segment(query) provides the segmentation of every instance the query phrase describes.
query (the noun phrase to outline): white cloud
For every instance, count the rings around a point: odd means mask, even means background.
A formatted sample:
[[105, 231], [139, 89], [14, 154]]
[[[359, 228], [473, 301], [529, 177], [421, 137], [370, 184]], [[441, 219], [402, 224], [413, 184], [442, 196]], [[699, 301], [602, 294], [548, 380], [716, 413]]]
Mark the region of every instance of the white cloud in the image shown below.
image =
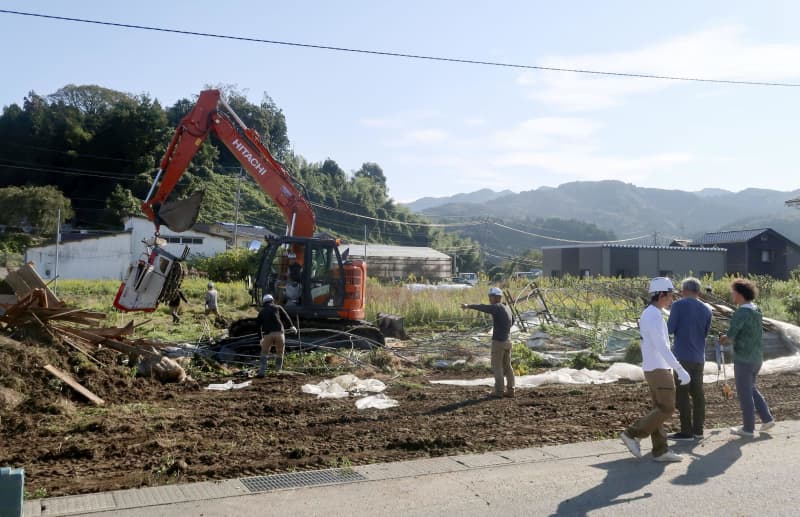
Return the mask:
[[418, 145], [428, 145], [441, 143], [448, 139], [448, 133], [438, 128], [425, 128], [408, 131], [398, 137], [385, 140], [384, 144], [390, 147], [406, 147]]
[[[704, 30], [673, 38], [636, 50], [612, 53], [546, 57], [538, 64], [550, 67], [702, 78], [772, 82], [800, 79], [800, 45], [776, 44], [758, 44], [746, 39], [744, 29], [735, 25]], [[664, 89], [682, 83], [677, 81], [612, 77], [562, 72], [530, 71], [523, 74], [517, 79], [520, 84], [529, 88], [531, 97], [567, 110], [581, 110], [607, 108], [621, 104], [627, 96]]]
[[593, 135], [602, 125], [589, 119], [572, 117], [541, 117], [527, 120], [510, 129], [496, 131], [489, 140], [494, 148], [529, 149], [537, 149], [558, 146], [563, 141], [567, 141], [571, 144], [577, 139], [585, 139]]
[[695, 158], [689, 153], [663, 153], [633, 157], [612, 156], [575, 152], [561, 152], [520, 152], [504, 154], [497, 157], [497, 165], [509, 167], [535, 167], [562, 174], [572, 179], [597, 180], [613, 178], [628, 181], [632, 181], [643, 178], [656, 173], [666, 171], [677, 165], [686, 163]]

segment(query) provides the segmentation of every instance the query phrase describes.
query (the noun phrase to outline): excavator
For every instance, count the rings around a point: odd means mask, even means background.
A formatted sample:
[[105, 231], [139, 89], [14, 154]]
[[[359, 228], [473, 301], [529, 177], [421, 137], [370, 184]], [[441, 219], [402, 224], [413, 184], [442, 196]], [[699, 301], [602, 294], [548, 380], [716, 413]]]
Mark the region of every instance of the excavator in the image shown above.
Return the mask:
[[[158, 305], [174, 297], [183, 277], [182, 263], [188, 254], [188, 247], [179, 258], [163, 249], [164, 240], [159, 237], [161, 225], [175, 232], [185, 231], [195, 224], [202, 202], [202, 193], [196, 193], [182, 200], [168, 201], [170, 194], [207, 137], [212, 133], [238, 160], [247, 172], [280, 209], [286, 221], [286, 235], [268, 238], [250, 290], [254, 303], [259, 304], [263, 294], [271, 294], [301, 326], [319, 331], [359, 336], [368, 342], [384, 345], [384, 334], [404, 335], [395, 317], [383, 332], [365, 320], [366, 262], [348, 259], [348, 250], [340, 251], [340, 240], [328, 237], [315, 237], [316, 222], [313, 208], [294, 179], [261, 142], [259, 134], [245, 124], [224, 99], [219, 89], [201, 91], [193, 109], [181, 120], [161, 161], [152, 186], [141, 207], [144, 213], [155, 225], [154, 237], [145, 241], [146, 250], [138, 261], [132, 265], [114, 300], [114, 306], [123, 311], [154, 311]], [[235, 321], [228, 330], [232, 337], [258, 333], [257, 321], [253, 318]]]

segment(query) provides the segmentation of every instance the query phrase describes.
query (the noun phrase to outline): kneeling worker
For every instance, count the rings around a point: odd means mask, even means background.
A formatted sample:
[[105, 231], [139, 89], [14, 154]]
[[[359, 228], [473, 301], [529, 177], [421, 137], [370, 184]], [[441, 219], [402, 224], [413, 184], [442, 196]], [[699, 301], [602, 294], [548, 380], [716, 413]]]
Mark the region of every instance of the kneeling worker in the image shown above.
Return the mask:
[[273, 295], [267, 294], [262, 297], [263, 306], [257, 317], [261, 332], [262, 337], [261, 342], [260, 366], [258, 377], [260, 378], [264, 377], [266, 368], [267, 355], [274, 346], [277, 356], [275, 364], [276, 371], [282, 369], [285, 346], [285, 338], [283, 321], [287, 322], [291, 332], [297, 332], [288, 314], [284, 308], [274, 303]]

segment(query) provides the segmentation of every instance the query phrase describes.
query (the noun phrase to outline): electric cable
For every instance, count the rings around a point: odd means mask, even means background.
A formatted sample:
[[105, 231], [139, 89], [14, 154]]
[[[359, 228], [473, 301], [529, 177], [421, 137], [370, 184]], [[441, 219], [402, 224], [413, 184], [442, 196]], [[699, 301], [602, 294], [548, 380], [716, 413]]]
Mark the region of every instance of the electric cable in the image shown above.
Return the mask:
[[54, 20], [123, 28], [210, 38], [323, 50], [399, 58], [507, 68], [562, 72], [602, 76], [707, 83], [738, 85], [782, 87], [800, 87], [800, 83], [788, 83], [748, 80], [733, 80], [625, 72], [619, 72], [574, 68], [544, 66], [461, 58], [353, 48], [277, 40], [203, 32], [152, 26], [44, 14], [0, 9], [0, 13]]

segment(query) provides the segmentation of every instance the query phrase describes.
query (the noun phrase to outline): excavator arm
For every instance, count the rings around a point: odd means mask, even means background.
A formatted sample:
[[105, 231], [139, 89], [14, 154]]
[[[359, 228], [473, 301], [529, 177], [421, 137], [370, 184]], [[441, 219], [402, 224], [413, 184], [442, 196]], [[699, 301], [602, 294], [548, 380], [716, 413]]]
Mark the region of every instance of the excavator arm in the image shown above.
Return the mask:
[[188, 230], [196, 222], [202, 196], [191, 196], [185, 200], [168, 202], [168, 198], [209, 134], [213, 132], [232, 153], [263, 190], [280, 208], [287, 223], [287, 235], [312, 238], [315, 230], [315, 217], [311, 205], [299, 191], [292, 178], [261, 142], [257, 132], [247, 127], [223, 99], [219, 90], [206, 90], [201, 93], [194, 107], [181, 121], [166, 151], [153, 184], [141, 209], [156, 226], [155, 237], [147, 243], [148, 251], [131, 267], [114, 300], [114, 306], [123, 311], [153, 311], [158, 305], [174, 296], [183, 276], [181, 262], [189, 249], [184, 250], [184, 257], [175, 257], [162, 248], [158, 236], [161, 225], [165, 226], [176, 232]]
[[194, 107], [181, 121], [160, 164], [160, 168], [150, 192], [141, 209], [158, 227], [163, 224], [176, 231], [186, 230], [173, 228], [166, 216], [161, 216], [170, 194], [209, 134], [213, 132], [231, 152], [260, 187], [277, 205], [282, 212], [286, 221], [289, 236], [312, 237], [315, 230], [315, 217], [311, 205], [299, 191], [290, 175], [261, 142], [259, 135], [255, 130], [248, 128], [222, 98], [219, 90], [206, 90], [201, 93]]

